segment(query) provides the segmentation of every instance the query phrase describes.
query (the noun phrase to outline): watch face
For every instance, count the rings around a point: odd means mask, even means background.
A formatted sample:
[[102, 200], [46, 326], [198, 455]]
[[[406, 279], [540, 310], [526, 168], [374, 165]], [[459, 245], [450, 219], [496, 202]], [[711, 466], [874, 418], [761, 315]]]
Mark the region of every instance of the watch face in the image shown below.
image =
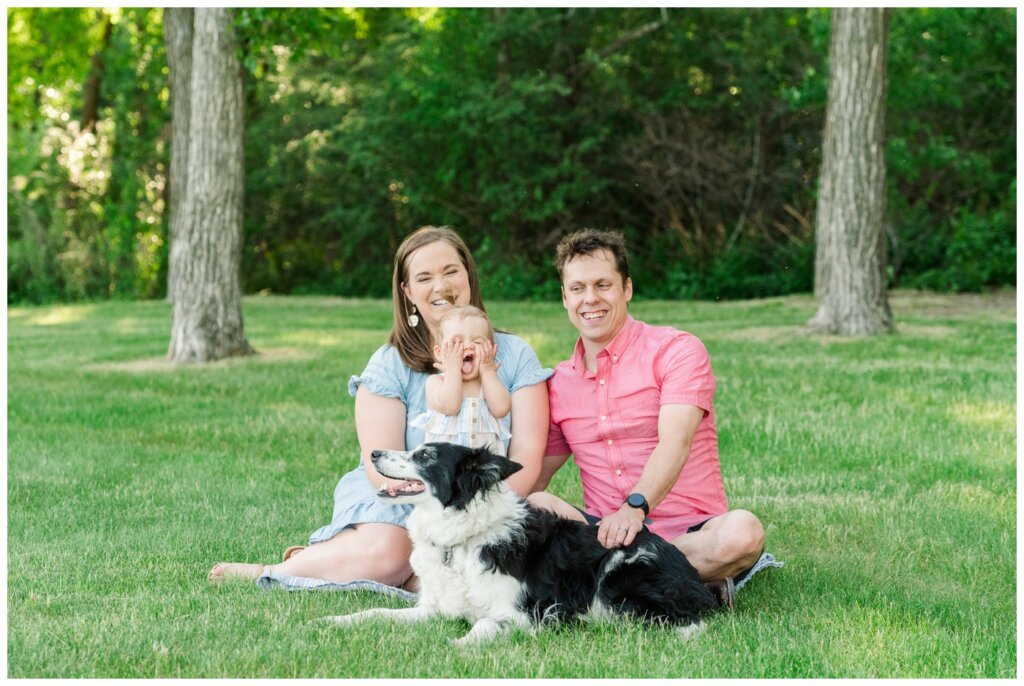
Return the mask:
[[631, 507], [638, 508], [643, 508], [646, 504], [646, 500], [644, 496], [639, 494], [632, 494], [627, 498], [627, 502]]

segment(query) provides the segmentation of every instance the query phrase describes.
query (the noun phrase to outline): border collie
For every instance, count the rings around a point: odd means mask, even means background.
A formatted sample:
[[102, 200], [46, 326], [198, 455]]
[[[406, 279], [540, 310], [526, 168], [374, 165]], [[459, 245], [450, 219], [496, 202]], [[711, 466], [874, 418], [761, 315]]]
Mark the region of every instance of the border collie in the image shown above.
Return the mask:
[[627, 615], [678, 627], [685, 638], [700, 632], [702, 615], [719, 607], [713, 595], [701, 582], [696, 571], [676, 547], [644, 529], [629, 546], [607, 550], [597, 541], [596, 526], [559, 518], [547, 511], [531, 507], [503, 482], [522, 466], [483, 448], [473, 449], [450, 443], [428, 443], [411, 452], [373, 451], [371, 460], [382, 476], [402, 481], [397, 486], [377, 492], [379, 497], [416, 506], [406, 522], [413, 545], [411, 564], [419, 580], [420, 592], [416, 607], [398, 609], [380, 608], [343, 616], [327, 617], [324, 621], [344, 626], [375, 618], [417, 622], [435, 616], [466, 618], [473, 626], [455, 645], [479, 644], [516, 627], [532, 632], [540, 623]]

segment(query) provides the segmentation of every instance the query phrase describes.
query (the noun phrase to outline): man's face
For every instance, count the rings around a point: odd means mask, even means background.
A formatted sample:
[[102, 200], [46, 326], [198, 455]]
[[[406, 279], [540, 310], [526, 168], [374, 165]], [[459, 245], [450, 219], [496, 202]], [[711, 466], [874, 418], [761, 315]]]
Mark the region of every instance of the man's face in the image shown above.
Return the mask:
[[577, 329], [585, 342], [602, 348], [610, 343], [626, 323], [628, 315], [627, 306], [632, 297], [632, 279], [626, 279], [624, 284], [621, 274], [616, 270], [614, 256], [606, 249], [589, 255], [575, 257], [563, 266], [562, 301], [571, 322]]

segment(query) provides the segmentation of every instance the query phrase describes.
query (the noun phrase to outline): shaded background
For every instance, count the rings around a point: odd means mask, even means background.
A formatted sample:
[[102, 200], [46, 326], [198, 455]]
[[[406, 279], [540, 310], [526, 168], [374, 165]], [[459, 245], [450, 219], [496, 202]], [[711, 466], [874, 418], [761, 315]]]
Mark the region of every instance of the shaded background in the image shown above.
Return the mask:
[[[449, 224], [461, 232], [473, 250], [489, 299], [554, 299], [558, 292], [550, 255], [560, 235], [583, 226], [623, 230], [632, 244], [638, 294], [666, 298], [746, 298], [812, 290], [814, 254], [813, 215], [827, 87], [828, 9], [247, 9], [237, 13], [246, 83], [246, 198], [242, 276], [245, 292], [387, 296], [392, 254], [403, 236], [424, 223]], [[166, 292], [169, 104], [161, 9], [28, 9], [8, 11], [8, 302], [39, 302], [107, 298], [159, 298]], [[1015, 9], [894, 9], [890, 34], [887, 165], [890, 286], [971, 292], [1016, 283]]]

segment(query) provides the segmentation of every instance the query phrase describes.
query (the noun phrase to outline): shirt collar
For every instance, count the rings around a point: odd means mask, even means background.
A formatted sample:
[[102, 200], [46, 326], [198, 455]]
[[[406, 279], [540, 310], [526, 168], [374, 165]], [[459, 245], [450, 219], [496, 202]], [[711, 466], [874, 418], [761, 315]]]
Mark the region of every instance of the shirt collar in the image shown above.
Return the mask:
[[[606, 355], [615, 363], [621, 358], [625, 350], [636, 337], [641, 327], [640, 323], [628, 314], [627, 319], [623, 327], [615, 337], [597, 356]], [[577, 341], [571, 361], [573, 369], [582, 374], [586, 372], [586, 367], [584, 358], [585, 352], [581, 336]]]

